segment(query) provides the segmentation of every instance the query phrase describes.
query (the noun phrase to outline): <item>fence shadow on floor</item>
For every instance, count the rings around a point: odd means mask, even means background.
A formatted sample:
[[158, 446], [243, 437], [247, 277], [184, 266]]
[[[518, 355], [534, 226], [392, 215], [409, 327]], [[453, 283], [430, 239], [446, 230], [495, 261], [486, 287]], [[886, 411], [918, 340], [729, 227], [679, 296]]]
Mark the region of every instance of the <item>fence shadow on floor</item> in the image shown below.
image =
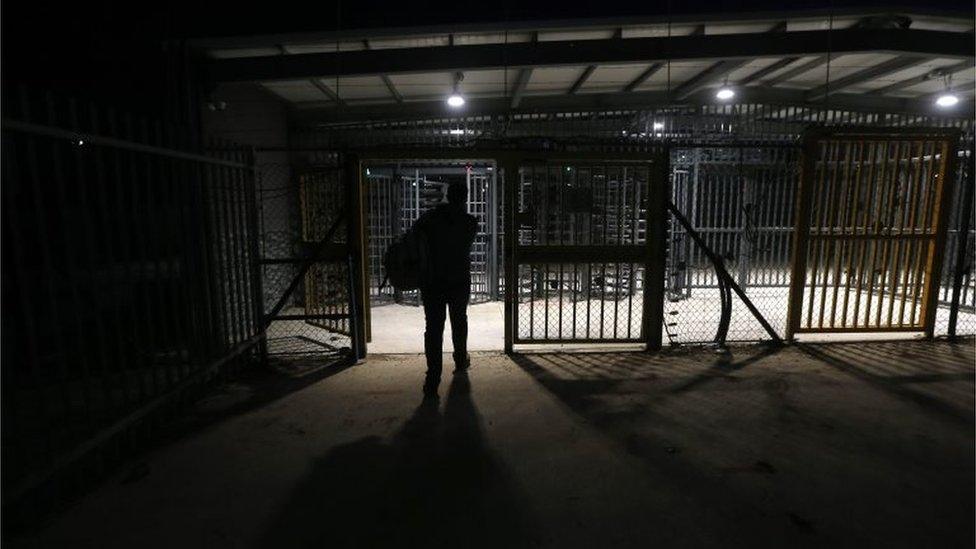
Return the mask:
[[469, 381], [465, 372], [455, 372], [441, 413], [437, 399], [424, 399], [389, 444], [374, 435], [338, 447], [316, 461], [289, 500], [282, 507], [261, 540], [261, 547], [503, 547], [536, 546], [524, 497], [517, 492], [504, 465], [486, 445], [478, 413], [471, 398]]
[[974, 365], [976, 358], [972, 339], [934, 344], [916, 341], [842, 343], [820, 344], [798, 344], [797, 348], [811, 357], [853, 376], [887, 393], [914, 404], [924, 411], [969, 427], [974, 423], [973, 412], [976, 407], [976, 398], [973, 393], [973, 384], [976, 380]]
[[[972, 428], [973, 349], [971, 342], [958, 345], [904, 342], [891, 344], [806, 346], [732, 348], [733, 355], [714, 355], [704, 349], [660, 353], [528, 354], [512, 357], [517, 365], [580, 419], [585, 429], [592, 429], [641, 463], [661, 493], [680, 493], [688, 507], [675, 506], [673, 516], [703, 514], [702, 529], [734, 546], [829, 546], [861, 539], [898, 546], [928, 543], [945, 546], [971, 546], [971, 497], [971, 474], [959, 468], [971, 455], [971, 439], [963, 430]], [[907, 527], [895, 517], [910, 515], [916, 520]], [[650, 517], [666, 529], [669, 517]], [[961, 430], [964, 413], [969, 414], [969, 425]], [[927, 501], [945, 502], [945, 506], [922, 504]], [[844, 500], [846, 512], [833, 504]], [[918, 404], [927, 412], [912, 413]]]
[[691, 393], [717, 380], [733, 378], [736, 372], [778, 353], [785, 347], [769, 345], [736, 350], [742, 357], [727, 353], [716, 353], [703, 369], [701, 361], [683, 359], [685, 350], [652, 354], [642, 352], [616, 353], [546, 353], [513, 355], [512, 361], [548, 390], [576, 411], [585, 416], [596, 414], [595, 420], [600, 422], [622, 420], [631, 415], [639, 416], [646, 412], [646, 406], [632, 406], [628, 409], [602, 410], [601, 398], [609, 394], [632, 391], [635, 385], [649, 384], [662, 392], [662, 397], [671, 394]]

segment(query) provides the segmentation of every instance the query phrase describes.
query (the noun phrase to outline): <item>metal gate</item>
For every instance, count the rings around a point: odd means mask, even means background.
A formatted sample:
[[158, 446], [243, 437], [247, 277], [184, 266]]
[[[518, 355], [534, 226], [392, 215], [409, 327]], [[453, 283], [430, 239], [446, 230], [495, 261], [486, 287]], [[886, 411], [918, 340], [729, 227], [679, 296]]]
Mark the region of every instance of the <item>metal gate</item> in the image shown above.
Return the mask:
[[950, 196], [959, 131], [942, 129], [920, 130], [811, 131], [805, 138], [798, 200], [787, 338], [798, 333], [908, 331], [923, 331], [930, 337], [934, 329], [937, 295], [945, 239], [947, 202]]
[[519, 161], [513, 209], [515, 235], [513, 252], [514, 288], [507, 289], [514, 306], [510, 319], [514, 343], [615, 342], [647, 342], [652, 348], [661, 344], [660, 295], [663, 288], [663, 224], [666, 195], [665, 160], [649, 155], [624, 160], [609, 158], [574, 159], [571, 155]]

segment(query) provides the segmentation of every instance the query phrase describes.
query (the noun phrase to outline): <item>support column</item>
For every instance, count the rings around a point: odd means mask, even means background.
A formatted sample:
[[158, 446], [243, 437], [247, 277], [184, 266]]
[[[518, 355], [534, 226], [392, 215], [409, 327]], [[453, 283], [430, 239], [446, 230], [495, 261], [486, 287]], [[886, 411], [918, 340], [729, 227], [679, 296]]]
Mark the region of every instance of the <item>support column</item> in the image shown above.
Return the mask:
[[670, 161], [670, 149], [666, 148], [658, 157], [657, 163], [650, 168], [651, 176], [648, 187], [648, 210], [646, 214], [646, 243], [648, 247], [648, 257], [645, 267], [643, 286], [643, 334], [648, 352], [661, 350], [664, 318], [665, 269], [667, 236], [666, 223], [668, 212], [667, 207], [670, 197], [669, 187]]

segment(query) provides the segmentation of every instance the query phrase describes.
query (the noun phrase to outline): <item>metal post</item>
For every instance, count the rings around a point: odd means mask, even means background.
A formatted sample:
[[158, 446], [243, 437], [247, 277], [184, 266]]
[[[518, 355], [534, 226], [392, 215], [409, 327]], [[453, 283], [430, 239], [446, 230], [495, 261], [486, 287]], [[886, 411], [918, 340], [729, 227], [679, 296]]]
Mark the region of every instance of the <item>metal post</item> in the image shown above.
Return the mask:
[[646, 243], [648, 247], [648, 259], [646, 264], [643, 285], [643, 333], [648, 351], [661, 350], [664, 312], [665, 269], [668, 209], [670, 194], [669, 186], [670, 164], [670, 148], [665, 148], [663, 153], [658, 156], [657, 177], [649, 182], [646, 221]]
[[518, 206], [515, 195], [515, 189], [518, 182], [518, 162], [513, 159], [500, 164], [498, 169], [503, 169], [504, 200], [505, 206], [508, 210], [504, 216], [505, 228], [504, 252], [505, 286], [504, 311], [504, 350], [506, 354], [512, 354], [515, 335], [515, 323], [517, 288], [517, 277], [515, 251], [515, 241], [518, 237], [516, 230], [516, 217]]
[[498, 193], [496, 172], [493, 170], [490, 181], [490, 198], [486, 206], [489, 221], [488, 286], [489, 295], [492, 300], [499, 300], [498, 245], [499, 245], [498, 232]]
[[813, 195], [813, 189], [816, 184], [813, 177], [819, 151], [818, 142], [819, 134], [811, 132], [806, 135], [801, 160], [801, 171], [796, 196], [794, 241], [792, 251], [790, 289], [788, 307], [788, 317], [785, 337], [786, 341], [793, 341], [795, 332], [800, 326], [804, 290], [806, 282], [807, 256], [807, 247], [810, 224], [810, 200]]
[[755, 237], [757, 229], [754, 214], [755, 208], [754, 191], [751, 179], [742, 174], [742, 162], [743, 148], [738, 148], [739, 158], [738, 178], [742, 194], [733, 202], [738, 202], [739, 207], [737, 228], [739, 233], [738, 282], [745, 291], [749, 284], [750, 263], [753, 252], [753, 243], [751, 239]]
[[260, 262], [259, 227], [257, 206], [258, 202], [257, 187], [259, 180], [253, 147], [249, 151], [247, 161], [250, 167], [246, 191], [246, 201], [249, 244], [251, 259], [252, 285], [251, 284], [253, 315], [255, 322], [254, 328], [261, 336], [258, 348], [261, 364], [267, 365], [267, 341], [263, 323], [264, 303], [263, 280], [262, 282], [263, 268]]
[[944, 168], [940, 175], [942, 180], [941, 198], [933, 212], [933, 216], [938, 222], [931, 257], [931, 269], [928, 282], [928, 287], [925, 292], [925, 301], [922, 315], [925, 337], [931, 339], [934, 334], [938, 301], [938, 293], [941, 282], [941, 276], [944, 251], [944, 245], [949, 216], [947, 211], [953, 195], [954, 180], [958, 161], [957, 156], [959, 134], [955, 133], [943, 143], [942, 155], [945, 159]]
[[974, 153], [976, 153], [976, 146], [971, 142], [968, 154], [967, 174], [963, 182], [963, 199], [960, 210], [957, 244], [951, 301], [951, 305], [947, 332], [950, 339], [956, 336], [961, 291], [966, 272], [969, 268], [967, 257], [970, 223], [974, 197]]
[[364, 359], [366, 355], [367, 332], [366, 321], [366, 296], [365, 261], [363, 212], [361, 166], [358, 156], [349, 154], [345, 159], [344, 174], [348, 200], [348, 237], [347, 241], [352, 259], [350, 276], [353, 280], [353, 294], [355, 298], [358, 314], [351, 328], [352, 337], [357, 338], [359, 342], [356, 348], [357, 353], [356, 359]]

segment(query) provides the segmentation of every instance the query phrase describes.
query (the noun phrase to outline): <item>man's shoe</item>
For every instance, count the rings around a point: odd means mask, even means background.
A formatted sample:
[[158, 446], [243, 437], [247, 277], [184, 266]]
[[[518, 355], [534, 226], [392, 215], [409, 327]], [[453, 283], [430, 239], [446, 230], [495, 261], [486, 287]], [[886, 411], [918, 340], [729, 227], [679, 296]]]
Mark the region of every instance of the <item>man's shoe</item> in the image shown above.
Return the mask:
[[465, 353], [464, 357], [460, 358], [456, 356], [454, 358], [455, 366], [455, 370], [467, 370], [470, 366], [470, 356]]
[[440, 369], [433, 372], [428, 371], [425, 376], [425, 382], [423, 388], [424, 397], [431, 397], [429, 396], [437, 397], [438, 393], [438, 389], [441, 379]]

